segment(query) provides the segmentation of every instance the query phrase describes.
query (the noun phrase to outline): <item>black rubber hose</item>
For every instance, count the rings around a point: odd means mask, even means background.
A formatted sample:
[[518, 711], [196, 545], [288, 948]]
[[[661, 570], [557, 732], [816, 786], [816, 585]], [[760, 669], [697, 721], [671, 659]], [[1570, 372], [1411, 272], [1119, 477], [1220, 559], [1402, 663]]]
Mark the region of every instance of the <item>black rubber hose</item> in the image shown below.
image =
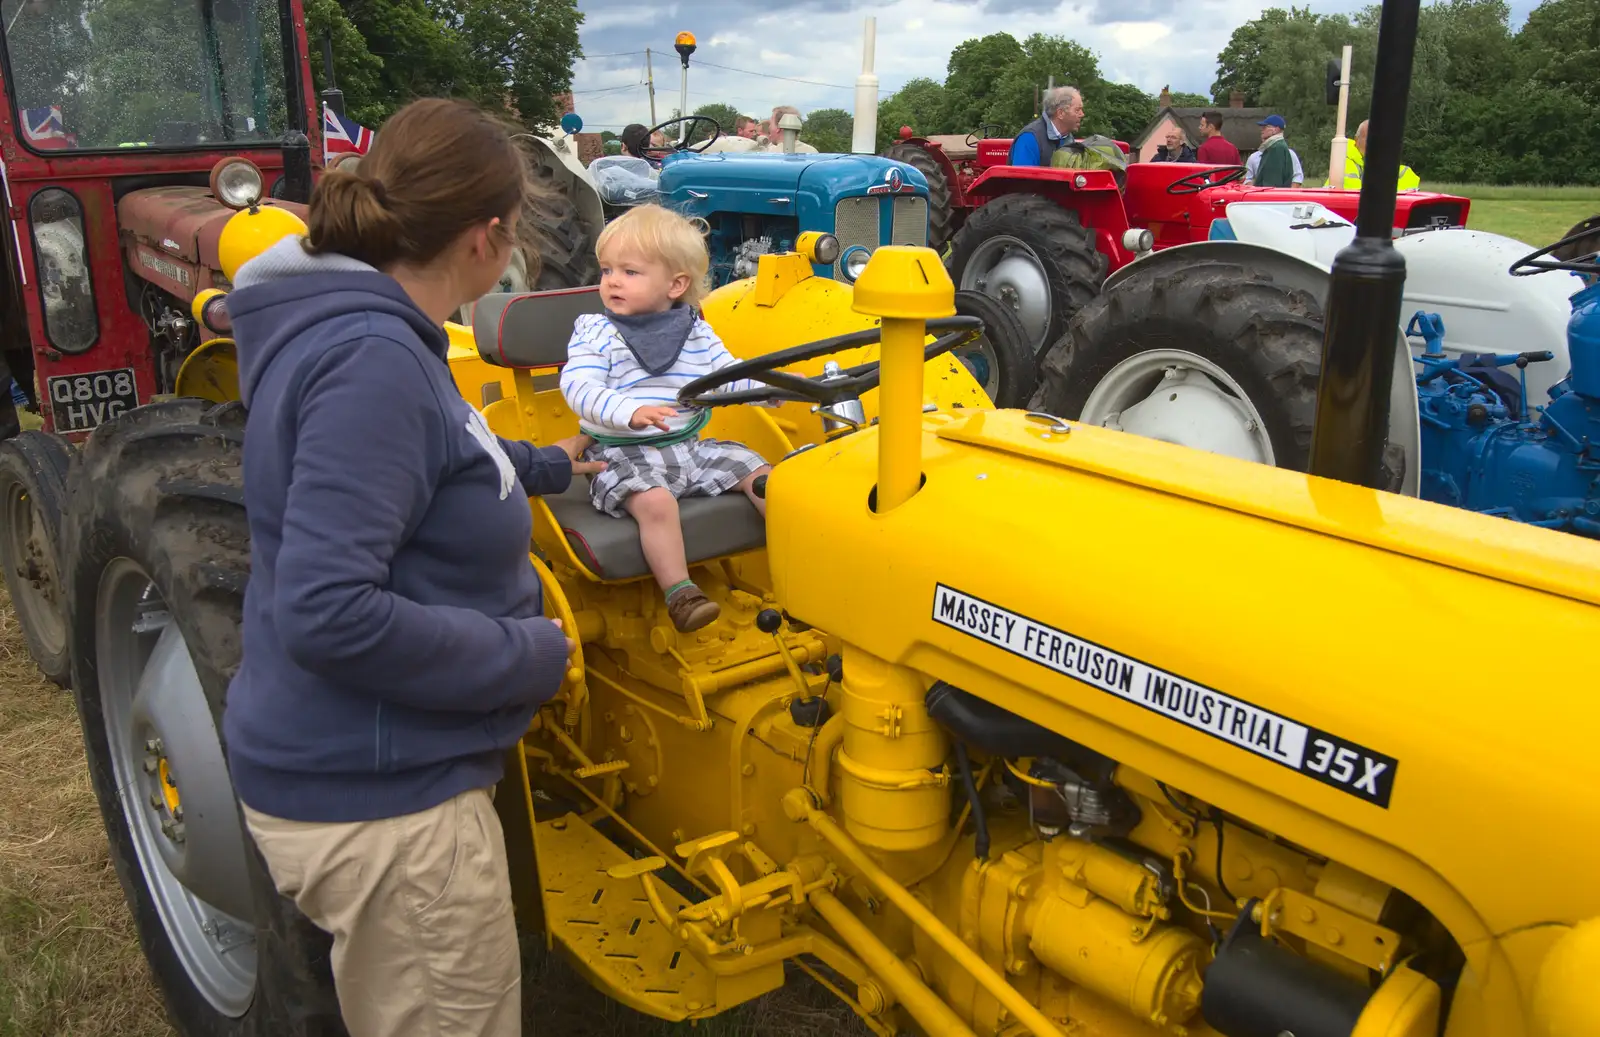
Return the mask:
[[990, 841], [985, 811], [981, 802], [965, 745], [958, 740], [954, 745], [957, 764], [971, 809], [971, 814], [976, 828], [975, 843], [975, 855], [980, 860], [987, 860], [989, 855]]
[[1109, 758], [1031, 721], [942, 681], [937, 681], [924, 698], [931, 717], [957, 739], [989, 755], [1010, 759], [1027, 756], [1048, 756], [1064, 763], [1096, 785], [1109, 782], [1117, 763]]

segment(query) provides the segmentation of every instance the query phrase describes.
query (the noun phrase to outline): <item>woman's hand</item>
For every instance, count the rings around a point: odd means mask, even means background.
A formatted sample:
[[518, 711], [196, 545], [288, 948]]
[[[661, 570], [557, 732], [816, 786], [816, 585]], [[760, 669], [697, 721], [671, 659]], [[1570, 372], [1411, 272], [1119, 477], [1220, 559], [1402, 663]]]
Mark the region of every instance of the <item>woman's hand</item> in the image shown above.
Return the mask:
[[605, 461], [580, 461], [581, 456], [594, 441], [590, 436], [580, 433], [579, 435], [556, 441], [553, 445], [560, 447], [570, 458], [574, 475], [585, 474], [593, 474], [603, 471], [607, 466]]
[[[576, 653], [578, 645], [571, 637], [566, 637], [567, 653], [569, 657]], [[558, 618], [551, 618], [550, 621], [558, 630], [562, 629], [562, 621]]]

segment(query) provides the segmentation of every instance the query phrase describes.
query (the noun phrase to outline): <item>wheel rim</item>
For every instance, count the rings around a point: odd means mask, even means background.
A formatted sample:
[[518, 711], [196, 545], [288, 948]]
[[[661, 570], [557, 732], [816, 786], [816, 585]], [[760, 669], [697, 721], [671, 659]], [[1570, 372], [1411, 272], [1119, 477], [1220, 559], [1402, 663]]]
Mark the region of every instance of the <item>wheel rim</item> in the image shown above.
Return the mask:
[[188, 648], [148, 575], [135, 563], [125, 558], [114, 561], [102, 577], [98, 602], [96, 638], [100, 693], [113, 773], [141, 873], [179, 961], [196, 988], [219, 1013], [236, 1018], [248, 1011], [256, 986], [257, 955], [243, 832], [207, 700]]
[[1093, 388], [1080, 414], [1081, 421], [1173, 443], [1275, 466], [1274, 448], [1260, 413], [1236, 380], [1217, 364], [1194, 353], [1170, 348], [1140, 352], [1113, 367]]
[[979, 338], [973, 346], [956, 352], [956, 357], [981, 386], [992, 401], [996, 400], [999, 389], [999, 360], [986, 335]]
[[1018, 317], [1027, 333], [1036, 353], [1045, 348], [1052, 310], [1050, 286], [1043, 264], [1030, 246], [1013, 236], [999, 235], [979, 243], [963, 270], [959, 289], [980, 291], [1005, 305]]
[[14, 605], [22, 615], [25, 626], [35, 634], [45, 655], [54, 658], [65, 651], [67, 634], [64, 609], [60, 603], [59, 580], [54, 550], [47, 525], [33, 497], [21, 480], [13, 478], [6, 488], [6, 562], [14, 578]]

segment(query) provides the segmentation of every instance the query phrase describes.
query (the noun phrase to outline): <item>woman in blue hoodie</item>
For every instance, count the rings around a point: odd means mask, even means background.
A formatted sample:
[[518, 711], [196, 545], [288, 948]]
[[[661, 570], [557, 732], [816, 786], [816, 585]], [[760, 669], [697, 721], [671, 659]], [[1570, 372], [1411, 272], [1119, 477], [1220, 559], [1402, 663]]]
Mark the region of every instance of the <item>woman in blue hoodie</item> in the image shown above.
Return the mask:
[[586, 443], [576, 439], [545, 448], [498, 438], [458, 393], [447, 365], [445, 319], [495, 286], [509, 259], [529, 188], [526, 161], [502, 123], [465, 102], [430, 99], [409, 104], [390, 119], [357, 169], [326, 174], [311, 199], [307, 237], [286, 239], [242, 267], [226, 303], [236, 335], [242, 397], [248, 411], [243, 461], [253, 569], [244, 600], [242, 666], [230, 686], [224, 718], [230, 768], [246, 819], [277, 887], [334, 938], [333, 971], [342, 1014], [352, 1036], [520, 1033], [520, 971], [503, 834], [490, 800], [506, 754], [560, 684], [572, 646], [557, 622], [541, 616], [541, 585], [527, 558], [531, 536], [530, 495], [558, 493], [592, 465], [573, 462]]

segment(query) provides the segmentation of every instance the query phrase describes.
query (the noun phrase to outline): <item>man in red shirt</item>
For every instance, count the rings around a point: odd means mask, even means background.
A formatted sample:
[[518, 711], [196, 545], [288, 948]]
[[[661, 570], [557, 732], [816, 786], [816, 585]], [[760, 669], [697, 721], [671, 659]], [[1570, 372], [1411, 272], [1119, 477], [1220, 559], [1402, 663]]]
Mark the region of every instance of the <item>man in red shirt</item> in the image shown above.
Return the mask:
[[1200, 121], [1200, 132], [1204, 139], [1197, 150], [1196, 161], [1218, 165], [1241, 165], [1242, 161], [1240, 151], [1222, 135], [1223, 117], [1219, 111], [1208, 111], [1202, 114]]

